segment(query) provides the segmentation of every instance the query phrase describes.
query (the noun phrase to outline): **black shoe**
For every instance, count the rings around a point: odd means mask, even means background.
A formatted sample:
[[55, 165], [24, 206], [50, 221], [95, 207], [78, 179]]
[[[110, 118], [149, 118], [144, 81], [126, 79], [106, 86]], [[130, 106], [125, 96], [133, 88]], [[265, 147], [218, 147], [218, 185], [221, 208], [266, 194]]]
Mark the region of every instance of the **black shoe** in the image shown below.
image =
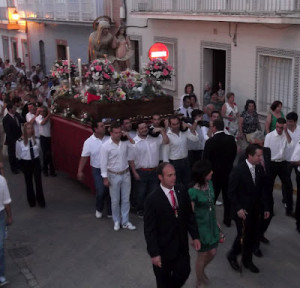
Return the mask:
[[255, 255], [255, 256], [260, 258], [263, 257], [262, 251], [258, 248], [253, 251], [253, 255]]
[[248, 269], [253, 273], [258, 273], [260, 272], [258, 268], [252, 263], [254, 262], [250, 262], [246, 263], [248, 262], [243, 262], [244, 267]]
[[227, 227], [229, 227], [227, 228], [231, 227], [231, 220], [223, 220], [223, 224]]
[[231, 267], [236, 271], [239, 271], [240, 270], [240, 266], [237, 261], [235, 257], [234, 257], [229, 254], [227, 254], [227, 258]]
[[260, 242], [261, 242], [265, 244], [269, 244], [270, 242], [265, 236], [261, 236], [260, 238]]
[[48, 171], [44, 171], [43, 173], [45, 177], [48, 177], [49, 176]]
[[143, 219], [144, 215], [144, 212], [141, 210], [137, 212], [137, 216], [142, 219]]
[[21, 172], [17, 169], [13, 169], [12, 172], [14, 174], [19, 174]]
[[295, 218], [295, 213], [294, 212], [290, 210], [286, 210], [286, 216], [290, 217]]

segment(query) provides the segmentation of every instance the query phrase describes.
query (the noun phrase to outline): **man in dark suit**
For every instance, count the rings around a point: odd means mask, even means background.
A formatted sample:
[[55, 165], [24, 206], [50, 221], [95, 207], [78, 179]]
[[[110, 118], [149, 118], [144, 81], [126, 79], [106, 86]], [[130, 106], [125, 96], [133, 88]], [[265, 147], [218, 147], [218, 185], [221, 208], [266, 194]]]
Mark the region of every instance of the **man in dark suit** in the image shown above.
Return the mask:
[[6, 138], [5, 143], [8, 147], [8, 154], [11, 171], [15, 174], [19, 173], [15, 150], [16, 142], [22, 135], [21, 124], [25, 122], [21, 115], [16, 112], [16, 108], [11, 102], [7, 104], [7, 108], [8, 112], [6, 116], [3, 119], [3, 127], [6, 134]]
[[228, 198], [228, 183], [229, 175], [233, 167], [233, 163], [235, 159], [237, 151], [237, 148], [235, 140], [233, 136], [224, 133], [224, 122], [220, 119], [215, 119], [211, 124], [211, 130], [214, 136], [206, 141], [203, 154], [203, 158], [208, 160], [212, 163], [213, 171], [214, 172], [212, 178], [214, 188], [215, 196], [216, 201], [222, 189], [222, 193], [224, 208], [224, 215], [223, 222], [226, 226], [230, 227], [231, 223], [231, 215], [230, 202]]
[[176, 182], [176, 173], [174, 167], [168, 163], [161, 163], [158, 167], [158, 177], [161, 183], [159, 187], [146, 197], [144, 216], [144, 231], [148, 252], [151, 258], [158, 288], [179, 288], [183, 286], [187, 279], [190, 273], [190, 262], [188, 238], [188, 232], [191, 235], [195, 249], [199, 250], [201, 246], [197, 227], [192, 210], [190, 199], [186, 190], [180, 187], [174, 186]]
[[270, 215], [270, 200], [266, 186], [266, 178], [264, 169], [260, 163], [262, 162], [263, 152], [262, 147], [256, 144], [250, 144], [246, 150], [247, 159], [234, 168], [230, 175], [228, 195], [232, 205], [233, 219], [235, 220], [237, 229], [237, 235], [232, 247], [227, 256], [229, 262], [233, 269], [239, 270], [240, 266], [237, 262], [237, 256], [242, 252], [242, 261], [245, 267], [254, 273], [258, 273], [259, 269], [252, 263], [252, 252], [257, 240], [259, 225], [259, 219], [261, 211], [261, 204], [264, 208], [264, 218], [267, 219]]

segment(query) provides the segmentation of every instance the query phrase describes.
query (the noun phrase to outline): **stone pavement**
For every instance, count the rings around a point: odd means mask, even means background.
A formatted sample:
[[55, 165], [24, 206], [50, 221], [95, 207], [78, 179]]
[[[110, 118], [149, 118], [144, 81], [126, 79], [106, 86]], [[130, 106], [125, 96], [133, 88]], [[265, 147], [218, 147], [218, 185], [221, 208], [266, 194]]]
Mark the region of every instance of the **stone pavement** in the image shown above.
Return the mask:
[[[11, 283], [5, 287], [18, 288], [32, 287], [55, 288], [151, 288], [155, 287], [155, 279], [149, 257], [146, 252], [146, 247], [143, 234], [143, 221], [131, 213], [131, 220], [137, 227], [136, 231], [121, 230], [117, 232], [113, 232], [113, 222], [108, 218], [96, 219], [94, 215], [95, 198], [86, 188], [63, 173], [59, 173], [57, 178], [44, 177], [43, 182], [47, 204], [47, 209], [35, 208], [29, 208], [26, 201], [23, 174], [13, 175], [6, 168], [6, 175], [13, 201], [13, 225], [9, 228], [6, 246], [6, 276]], [[298, 288], [300, 284], [300, 236], [295, 229], [295, 220], [285, 216], [279, 191], [276, 191], [275, 215], [266, 236], [272, 241], [270, 245], [261, 245], [264, 258], [254, 258], [254, 262], [262, 272], [258, 274], [253, 274], [248, 270], [244, 270], [242, 275], [232, 270], [227, 261], [225, 256], [231, 245], [236, 232], [233, 224], [231, 228], [223, 228], [226, 235], [225, 243], [219, 245], [217, 256], [208, 267], [207, 272], [211, 288], [228, 287], [234, 288], [243, 287], [255, 288], [266, 287], [279, 288], [283, 287]], [[195, 287], [194, 263], [196, 254], [191, 247], [192, 265], [192, 272], [185, 288]], [[218, 218], [221, 219], [222, 207], [217, 207]]]

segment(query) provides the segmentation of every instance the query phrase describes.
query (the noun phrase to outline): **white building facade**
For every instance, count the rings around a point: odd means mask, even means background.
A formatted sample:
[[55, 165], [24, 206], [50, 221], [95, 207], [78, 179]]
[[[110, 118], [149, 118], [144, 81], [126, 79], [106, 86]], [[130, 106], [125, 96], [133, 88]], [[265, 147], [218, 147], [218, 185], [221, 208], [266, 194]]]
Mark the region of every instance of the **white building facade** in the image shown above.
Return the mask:
[[0, 0], [0, 56], [4, 61], [8, 59], [12, 65], [18, 57], [23, 61], [28, 69], [30, 61], [26, 31], [26, 23], [21, 20], [14, 20], [12, 16], [13, 16], [14, 12], [18, 17], [17, 9], [15, 1], [11, 0]]
[[252, 99], [256, 101], [258, 111], [262, 118], [266, 115], [272, 102], [276, 100], [282, 101], [284, 114], [290, 111], [300, 112], [299, 88], [300, 50], [300, 1], [284, 0], [153, 0], [133, 0], [127, 1], [127, 16], [128, 33], [133, 41], [137, 41], [139, 49], [139, 56], [144, 64], [148, 62], [148, 51], [153, 42], [162, 42], [168, 46], [170, 53], [169, 62], [175, 67], [176, 75], [173, 81], [164, 84], [167, 91], [174, 96], [175, 106], [179, 105], [179, 100], [184, 92], [185, 83], [192, 83], [195, 88], [195, 93], [202, 104], [204, 86], [207, 82], [211, 84], [222, 81], [226, 92], [231, 91], [235, 93], [238, 107], [241, 112], [247, 99]]

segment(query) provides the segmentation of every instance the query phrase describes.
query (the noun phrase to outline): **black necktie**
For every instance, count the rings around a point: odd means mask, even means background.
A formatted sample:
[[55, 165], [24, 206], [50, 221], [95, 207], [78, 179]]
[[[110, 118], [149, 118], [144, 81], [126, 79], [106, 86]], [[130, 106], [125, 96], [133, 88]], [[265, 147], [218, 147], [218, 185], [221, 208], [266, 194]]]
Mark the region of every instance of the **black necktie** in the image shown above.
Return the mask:
[[14, 115], [14, 118], [17, 124], [17, 126], [21, 127], [20, 126], [20, 124], [18, 119], [16, 115]]
[[186, 111], [186, 117], [189, 118], [190, 118], [188, 111], [187, 109]]
[[29, 140], [30, 150], [31, 161], [32, 160], [34, 160], [34, 154], [32, 142], [33, 141]]

